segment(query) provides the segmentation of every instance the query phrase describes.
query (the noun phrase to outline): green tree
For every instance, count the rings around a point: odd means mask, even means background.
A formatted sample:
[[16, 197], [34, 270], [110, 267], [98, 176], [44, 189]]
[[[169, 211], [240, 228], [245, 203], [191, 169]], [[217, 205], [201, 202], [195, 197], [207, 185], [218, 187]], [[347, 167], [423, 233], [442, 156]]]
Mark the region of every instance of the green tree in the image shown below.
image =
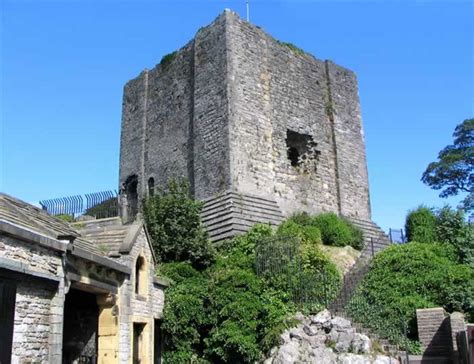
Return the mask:
[[414, 242], [425, 243], [432, 243], [437, 241], [436, 224], [436, 216], [432, 209], [422, 205], [416, 209], [409, 212], [406, 218], [405, 229], [408, 241]]
[[458, 193], [467, 193], [466, 197], [463, 201], [463, 206], [467, 211], [474, 210], [474, 119], [466, 119], [456, 127], [453, 135], [454, 143], [441, 150], [438, 156], [438, 161], [430, 163], [422, 176], [422, 181], [435, 190], [442, 190], [440, 196], [443, 198], [458, 195]]
[[170, 262], [189, 261], [196, 267], [204, 267], [209, 265], [213, 259], [214, 251], [209, 241], [207, 233], [202, 225], [200, 215], [202, 208], [202, 203], [190, 197], [189, 192], [189, 184], [184, 180], [170, 180], [166, 190], [157, 190], [155, 194], [144, 201], [143, 212], [146, 225], [152, 239], [152, 244], [156, 255], [160, 262]]
[[440, 242], [452, 245], [455, 249], [460, 263], [468, 264], [474, 269], [474, 224], [466, 223], [465, 215], [463, 210], [455, 210], [448, 206], [446, 206], [437, 211], [436, 222], [436, 230], [438, 239]]

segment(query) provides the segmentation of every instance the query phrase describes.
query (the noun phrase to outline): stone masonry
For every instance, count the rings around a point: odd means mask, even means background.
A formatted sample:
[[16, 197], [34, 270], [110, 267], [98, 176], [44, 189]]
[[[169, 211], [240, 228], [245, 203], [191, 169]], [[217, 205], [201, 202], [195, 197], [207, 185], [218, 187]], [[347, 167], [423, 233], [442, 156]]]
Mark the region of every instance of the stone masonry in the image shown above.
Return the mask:
[[259, 28], [241, 19], [233, 12], [226, 10], [210, 25], [199, 30], [193, 40], [151, 70], [145, 70], [136, 78], [128, 82], [124, 89], [120, 163], [120, 182], [122, 194], [126, 193], [128, 180], [136, 179], [138, 200], [147, 195], [149, 183], [162, 188], [170, 177], [184, 177], [189, 180], [195, 197], [204, 200], [212, 199], [230, 191], [237, 194], [257, 196], [276, 203], [285, 217], [296, 211], [318, 212], [331, 211], [348, 216], [370, 221], [370, 208], [364, 137], [361, 119], [356, 76], [353, 72], [328, 61], [319, 60], [293, 46], [276, 40]]

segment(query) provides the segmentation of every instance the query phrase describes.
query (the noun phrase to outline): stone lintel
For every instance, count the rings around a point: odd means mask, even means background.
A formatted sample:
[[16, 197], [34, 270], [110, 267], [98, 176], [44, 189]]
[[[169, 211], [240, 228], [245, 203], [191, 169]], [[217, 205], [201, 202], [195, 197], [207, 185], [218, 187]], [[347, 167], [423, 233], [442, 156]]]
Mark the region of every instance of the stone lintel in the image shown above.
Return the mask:
[[130, 275], [131, 273], [131, 269], [124, 265], [116, 262], [110, 259], [97, 255], [75, 246], [71, 246], [69, 249], [72, 255], [76, 256], [83, 259], [87, 260], [102, 266], [118, 271], [125, 274]]
[[24, 274], [32, 276], [36, 278], [48, 280], [57, 283], [61, 282], [61, 278], [57, 276], [29, 269], [28, 265], [21, 262], [16, 261], [2, 257], [0, 257], [0, 269], [4, 269], [18, 273]]

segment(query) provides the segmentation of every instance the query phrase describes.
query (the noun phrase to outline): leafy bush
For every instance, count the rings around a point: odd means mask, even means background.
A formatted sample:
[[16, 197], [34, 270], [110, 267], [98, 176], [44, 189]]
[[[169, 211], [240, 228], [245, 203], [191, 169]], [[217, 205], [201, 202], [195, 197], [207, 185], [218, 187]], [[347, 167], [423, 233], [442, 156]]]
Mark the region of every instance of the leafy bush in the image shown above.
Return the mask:
[[[165, 347], [164, 358], [165, 362], [170, 363], [188, 363], [193, 361], [204, 348], [204, 344], [202, 339], [211, 328], [212, 323], [206, 310], [208, 306], [209, 298], [207, 283], [208, 285], [208, 280], [205, 274], [194, 270], [194, 274], [185, 278], [181, 276], [182, 280], [175, 281], [170, 288], [166, 290], [166, 298], [163, 316], [164, 318], [162, 326], [164, 334], [164, 343]], [[170, 271], [182, 271], [192, 272], [184, 267], [190, 263], [179, 262]], [[166, 263], [162, 266], [166, 270]], [[173, 276], [175, 280], [177, 276]]]
[[201, 224], [200, 215], [202, 203], [189, 197], [189, 184], [183, 180], [169, 180], [167, 190], [157, 190], [154, 195], [144, 201], [143, 210], [145, 222], [150, 234], [154, 251], [160, 262], [171, 262], [188, 261], [197, 267], [209, 266], [213, 258], [214, 251], [208, 239], [207, 233]]
[[[322, 295], [325, 282], [333, 282], [335, 290], [329, 292], [334, 296], [340, 286], [341, 279], [336, 268], [318, 248], [318, 239], [306, 236], [302, 227], [292, 222], [286, 224], [281, 229], [286, 237], [295, 238], [298, 242], [296, 253], [303, 269], [299, 271], [300, 276], [287, 276], [257, 275], [255, 268], [257, 250], [266, 238], [277, 237], [270, 226], [261, 224], [256, 225], [246, 234], [235, 238], [221, 245], [212, 264], [202, 271], [195, 270], [190, 264], [183, 262], [162, 264], [159, 269], [159, 273], [167, 277], [172, 283], [168, 289], [165, 304], [163, 327], [165, 335], [165, 360], [170, 363], [207, 362], [219, 363], [226, 362], [247, 363], [259, 361], [265, 351], [278, 344], [279, 336], [282, 331], [295, 324], [289, 318], [297, 309], [289, 292], [288, 278], [297, 279], [308, 278], [312, 285], [305, 285], [308, 295]], [[271, 246], [271, 250], [275, 252], [275, 246]], [[287, 259], [287, 263], [291, 265], [291, 259]], [[318, 311], [325, 302], [317, 307]]]
[[408, 241], [415, 241], [421, 243], [432, 243], [437, 241], [436, 226], [436, 217], [433, 211], [429, 208], [425, 206], [419, 206], [418, 208], [409, 212], [406, 218], [405, 229]]
[[308, 241], [314, 244], [322, 244], [322, 237], [320, 229], [318, 227], [311, 225], [303, 225], [299, 224], [291, 219], [285, 221], [278, 227], [277, 234], [281, 236], [295, 236], [303, 240]]
[[474, 225], [466, 222], [463, 210], [454, 210], [448, 206], [446, 206], [437, 211], [436, 222], [436, 229], [437, 239], [442, 242], [452, 245], [455, 249], [460, 263], [468, 264], [472, 268], [474, 269]]
[[59, 215], [55, 215], [55, 217], [63, 221], [70, 223], [74, 222], [74, 217], [72, 215], [66, 214], [57, 214]]
[[206, 362], [239, 362], [246, 363], [258, 361], [262, 355], [262, 351], [276, 344], [277, 338], [286, 327], [286, 317], [291, 310], [290, 305], [282, 301], [281, 295], [270, 288], [254, 271], [255, 247], [260, 238], [273, 234], [269, 225], [257, 225], [247, 234], [236, 238], [222, 246], [213, 264], [200, 273], [185, 262], [161, 264], [160, 272], [175, 283], [168, 288], [164, 314], [163, 328], [165, 335], [165, 361], [171, 363]]
[[[407, 343], [405, 337], [404, 326], [407, 330], [408, 338], [414, 341], [417, 337], [416, 316], [416, 308], [443, 306], [448, 312], [461, 311], [472, 317], [474, 310], [474, 271], [465, 265], [459, 264], [453, 261], [454, 250], [449, 244], [436, 244], [415, 243], [391, 246], [375, 257], [371, 269], [364, 279], [349, 305], [349, 312], [356, 320], [373, 329], [382, 336], [386, 336], [399, 343]], [[418, 345], [413, 341], [408, 343], [412, 351], [416, 351]]]
[[362, 232], [345, 219], [339, 218], [335, 213], [324, 213], [317, 215], [311, 219], [311, 225], [319, 228], [322, 235], [322, 240], [325, 245], [339, 246], [342, 247], [348, 245], [360, 250], [363, 246], [363, 237]]

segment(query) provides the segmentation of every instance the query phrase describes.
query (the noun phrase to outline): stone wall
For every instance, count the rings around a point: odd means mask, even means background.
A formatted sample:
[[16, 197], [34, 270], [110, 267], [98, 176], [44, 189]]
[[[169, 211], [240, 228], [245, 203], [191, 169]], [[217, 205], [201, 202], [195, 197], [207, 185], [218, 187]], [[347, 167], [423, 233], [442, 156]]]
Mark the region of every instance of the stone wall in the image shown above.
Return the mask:
[[39, 246], [36, 244], [24, 242], [4, 235], [0, 235], [0, 257], [15, 261], [17, 263], [21, 263], [29, 270], [55, 276], [60, 274], [61, 266], [61, 258], [59, 253], [43, 247]]
[[[233, 177], [234, 188], [239, 192], [248, 193], [259, 193], [275, 197], [284, 214], [288, 215], [298, 210], [313, 212], [324, 210], [337, 211], [338, 207], [333, 138], [330, 121], [326, 113], [327, 89], [324, 62], [317, 60], [310, 55], [301, 53], [279, 42], [259, 29], [231, 14], [228, 14], [228, 30], [231, 40], [231, 49], [233, 89], [231, 108], [233, 112], [231, 141]], [[311, 136], [321, 154], [306, 170], [292, 166], [287, 156], [288, 147], [286, 141], [288, 130]]]
[[367, 220], [371, 218], [368, 178], [365, 150], [365, 143], [361, 117], [360, 105], [356, 75], [351, 71], [326, 60], [327, 79], [331, 97], [331, 115], [334, 131], [334, 139], [336, 147], [337, 166], [336, 170], [339, 183], [340, 209], [342, 214]]
[[25, 363], [30, 362], [41, 363], [58, 362], [61, 356], [62, 338], [62, 324], [64, 297], [64, 290], [63, 281], [64, 273], [60, 253], [34, 244], [5, 236], [0, 234], [0, 257], [6, 260], [10, 260], [22, 266], [27, 272], [36, 273], [41, 277], [54, 277], [57, 281], [26, 275], [18, 275], [16, 282], [16, 295], [12, 351], [12, 363]]
[[34, 280], [26, 280], [22, 282], [18, 282], [17, 288], [15, 312], [14, 332], [12, 350], [12, 363], [16, 363], [37, 362], [44, 363], [48, 362], [49, 354], [49, 342], [51, 301], [55, 294], [56, 290], [54, 286], [48, 286]]
[[[126, 279], [120, 289], [119, 300], [120, 319], [119, 326], [120, 330], [119, 343], [119, 363], [128, 363], [132, 353], [133, 322], [146, 323], [147, 359], [153, 358], [154, 320], [162, 317], [164, 302], [164, 291], [153, 283], [155, 262], [151, 251], [149, 247], [146, 235], [142, 228], [129, 254], [122, 257], [123, 261], [132, 268], [132, 273], [130, 279]], [[143, 257], [146, 261], [147, 275], [147, 285], [146, 294], [137, 295], [135, 292], [135, 262], [139, 256]]]
[[[228, 190], [275, 199], [285, 216], [300, 210], [311, 212], [332, 211], [366, 220], [370, 219], [370, 209], [364, 139], [360, 112], [357, 83], [354, 73], [327, 61], [319, 60], [291, 45], [277, 41], [259, 28], [241, 19], [232, 11], [226, 11], [210, 25], [200, 29], [190, 43], [176, 53], [170, 62], [144, 72], [136, 79], [129, 82], [125, 88], [122, 128], [120, 181], [124, 182], [128, 175], [140, 175], [141, 197], [145, 195], [144, 187], [148, 178], [153, 177], [157, 186], [163, 186], [169, 177], [182, 176], [189, 178], [195, 196], [200, 199], [214, 197]], [[289, 140], [290, 133], [308, 141], [303, 153], [300, 146], [291, 146]], [[292, 148], [298, 152], [297, 164], [288, 157]]]

